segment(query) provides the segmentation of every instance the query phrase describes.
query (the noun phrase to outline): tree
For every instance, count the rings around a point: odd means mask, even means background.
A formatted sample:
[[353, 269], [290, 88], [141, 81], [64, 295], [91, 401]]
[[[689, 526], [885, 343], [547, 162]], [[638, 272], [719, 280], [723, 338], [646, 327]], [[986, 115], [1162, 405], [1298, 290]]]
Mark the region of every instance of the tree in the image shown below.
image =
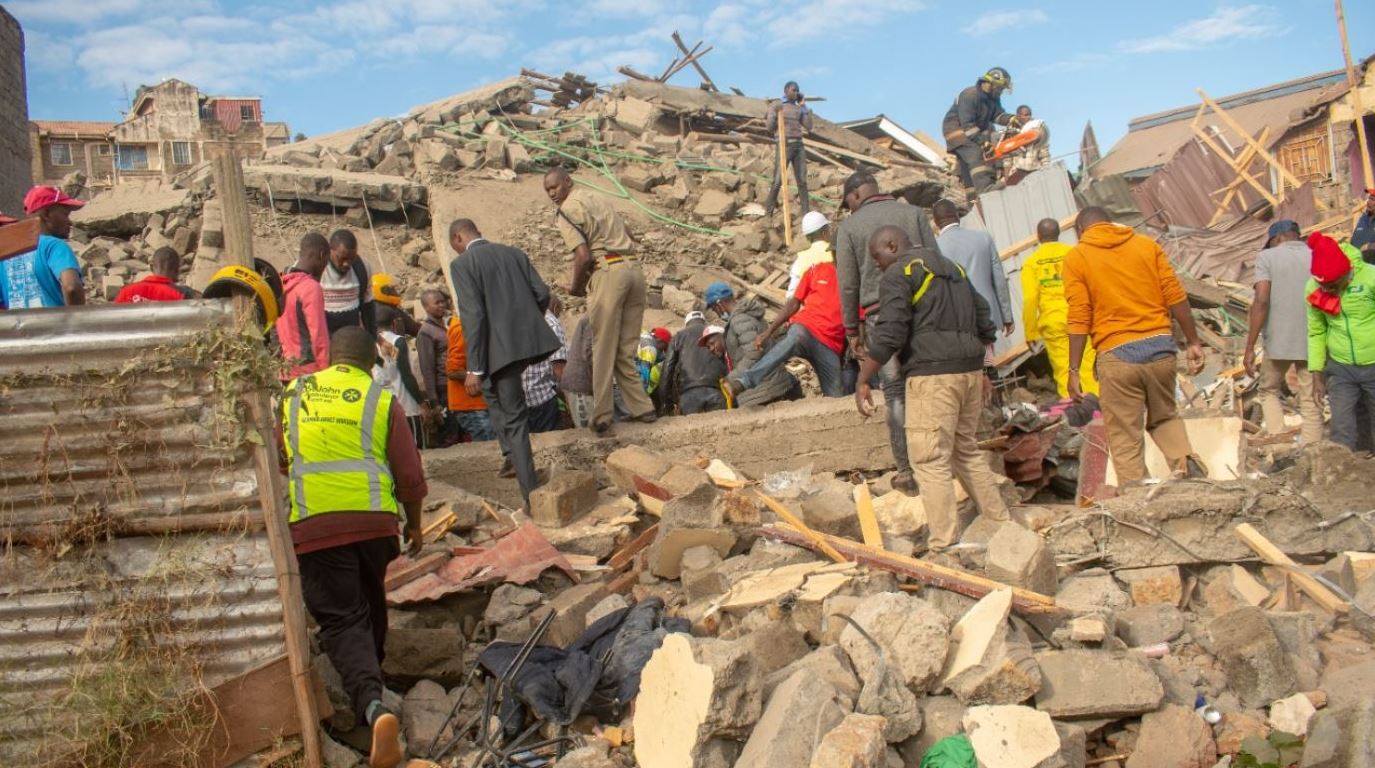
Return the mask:
[[293, 138], [293, 142], [302, 142], [307, 140], [307, 136], [301, 132], [297, 132]]

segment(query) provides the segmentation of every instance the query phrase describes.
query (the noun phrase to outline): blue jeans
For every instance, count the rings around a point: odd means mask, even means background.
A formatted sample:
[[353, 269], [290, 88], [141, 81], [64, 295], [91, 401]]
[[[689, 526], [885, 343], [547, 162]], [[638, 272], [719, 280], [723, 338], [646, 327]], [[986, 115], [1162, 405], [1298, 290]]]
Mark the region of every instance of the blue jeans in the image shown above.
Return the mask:
[[823, 394], [828, 397], [842, 396], [844, 392], [842, 377], [842, 360], [839, 354], [816, 339], [807, 328], [799, 323], [791, 323], [785, 336], [767, 350], [755, 364], [735, 377], [748, 389], [757, 386], [762, 379], [793, 356], [804, 358], [811, 364], [817, 375]]
[[477, 442], [494, 440], [496, 437], [490, 417], [486, 410], [480, 411], [469, 411], [455, 412], [459, 426], [471, 436], [472, 441]]

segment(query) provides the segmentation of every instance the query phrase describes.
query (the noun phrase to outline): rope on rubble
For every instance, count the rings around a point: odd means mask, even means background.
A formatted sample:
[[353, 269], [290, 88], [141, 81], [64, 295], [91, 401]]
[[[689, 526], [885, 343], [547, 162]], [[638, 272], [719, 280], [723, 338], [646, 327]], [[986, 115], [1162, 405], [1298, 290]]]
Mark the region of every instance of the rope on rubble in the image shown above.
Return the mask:
[[381, 264], [383, 273], [388, 273], [384, 254], [381, 248], [374, 228], [369, 206], [367, 201], [365, 189], [360, 189], [363, 206], [375, 252]]

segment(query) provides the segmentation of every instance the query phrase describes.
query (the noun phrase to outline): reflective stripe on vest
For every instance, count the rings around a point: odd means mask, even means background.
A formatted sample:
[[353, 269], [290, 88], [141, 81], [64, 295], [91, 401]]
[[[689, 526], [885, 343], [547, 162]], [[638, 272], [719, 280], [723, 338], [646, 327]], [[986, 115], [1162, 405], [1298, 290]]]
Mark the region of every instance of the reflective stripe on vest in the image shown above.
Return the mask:
[[[912, 269], [913, 265], [920, 265], [926, 272], [926, 274], [911, 300], [911, 304], [915, 306], [927, 291], [934, 278], [934, 274], [928, 269], [922, 259], [914, 259], [904, 267], [904, 272], [907, 277], [912, 277]], [[956, 268], [959, 273], [961, 278], [965, 278], [966, 274], [962, 267], [956, 264]]]
[[[319, 514], [346, 511], [372, 511], [400, 513], [395, 497], [393, 479], [385, 460], [392, 395], [365, 373], [350, 366], [337, 365], [299, 378], [292, 385], [285, 412], [286, 442], [290, 473], [291, 524]], [[309, 420], [303, 438], [303, 412]]]

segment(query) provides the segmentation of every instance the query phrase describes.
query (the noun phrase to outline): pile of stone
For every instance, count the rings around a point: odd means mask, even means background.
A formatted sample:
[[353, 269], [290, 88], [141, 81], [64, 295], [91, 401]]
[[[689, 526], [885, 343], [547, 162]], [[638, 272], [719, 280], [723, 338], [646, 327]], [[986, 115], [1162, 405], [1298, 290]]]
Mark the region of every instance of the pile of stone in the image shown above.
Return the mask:
[[152, 254], [161, 247], [171, 247], [183, 260], [184, 272], [189, 275], [197, 250], [223, 246], [222, 226], [215, 223], [208, 207], [204, 208], [189, 190], [154, 181], [148, 183], [130, 182], [98, 196], [73, 214], [73, 249], [82, 265], [84, 282], [89, 298], [112, 300], [122, 287], [147, 275]]
[[[834, 561], [817, 550], [780, 542], [779, 525], [840, 541], [861, 539], [855, 484], [834, 474], [796, 471], [752, 478], [725, 463], [626, 445], [590, 465], [575, 455], [531, 499], [530, 517], [579, 570], [578, 583], [553, 569], [533, 581], [393, 607], [386, 671], [404, 716], [412, 755], [423, 756], [436, 735], [449, 740], [454, 723], [444, 719], [457, 701], [462, 722], [481, 707], [480, 696], [455, 697], [475, 652], [491, 639], [521, 641], [548, 612], [557, 616], [543, 642], [564, 647], [602, 616], [647, 599], [663, 599], [669, 614], [691, 621], [691, 634], [668, 634], [644, 666], [633, 714], [618, 722], [575, 721], [576, 748], [557, 763], [564, 766], [674, 768], [881, 768], [916, 765], [943, 739], [966, 740], [981, 767], [1208, 768], [1283, 748], [1297, 766], [1355, 766], [1375, 762], [1375, 553], [1342, 550], [1373, 548], [1362, 502], [1345, 477], [1368, 475], [1375, 463], [1324, 444], [1302, 454], [1293, 469], [1266, 480], [1257, 499], [1225, 501], [1230, 485], [1181, 481], [1131, 491], [1100, 506], [1098, 539], [1080, 525], [1073, 507], [1015, 507], [1012, 521], [972, 520], [958, 548], [962, 568], [947, 572], [941, 588], [920, 570], [884, 564], [917, 562], [926, 524], [921, 499], [890, 490], [885, 475], [868, 480], [885, 557]], [[1296, 549], [1321, 565], [1307, 570], [1350, 600], [1334, 612], [1301, 591], [1291, 569], [1262, 564], [1211, 540], [1247, 521], [1287, 546], [1302, 539], [1291, 531], [1339, 532]], [[454, 514], [443, 547], [486, 542], [522, 521], [523, 514], [486, 512], [481, 496], [439, 482], [429, 515]], [[365, 736], [336, 713], [335, 737], [362, 750]], [[442, 764], [461, 765], [476, 754], [469, 739]], [[1174, 547], [1173, 563], [1126, 532]], [[1176, 511], [1193, 504], [1194, 527]], [[1104, 548], [1097, 559], [1082, 554], [1090, 545]]]

